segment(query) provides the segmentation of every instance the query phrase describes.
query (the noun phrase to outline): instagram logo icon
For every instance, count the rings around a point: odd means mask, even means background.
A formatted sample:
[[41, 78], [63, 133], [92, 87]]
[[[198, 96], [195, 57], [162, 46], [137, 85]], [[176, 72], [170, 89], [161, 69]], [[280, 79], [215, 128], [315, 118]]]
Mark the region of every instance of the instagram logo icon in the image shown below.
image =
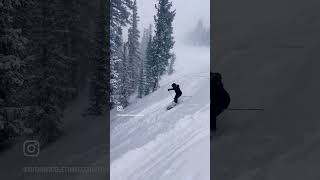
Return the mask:
[[23, 145], [23, 148], [24, 156], [29, 157], [37, 157], [39, 154], [40, 150], [40, 146], [39, 141], [33, 140], [26, 140]]

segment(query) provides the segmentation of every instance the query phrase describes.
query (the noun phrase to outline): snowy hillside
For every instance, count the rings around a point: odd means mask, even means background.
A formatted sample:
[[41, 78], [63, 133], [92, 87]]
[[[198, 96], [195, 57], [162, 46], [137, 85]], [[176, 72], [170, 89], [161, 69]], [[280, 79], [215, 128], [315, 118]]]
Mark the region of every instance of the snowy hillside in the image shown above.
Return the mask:
[[[210, 179], [210, 174], [209, 170], [210, 164], [210, 133], [209, 129], [210, 109], [210, 85], [209, 81], [210, 63], [210, 52], [209, 48], [186, 47], [177, 44], [175, 50], [177, 58], [175, 66], [176, 72], [170, 76], [164, 76], [161, 80], [160, 85], [160, 89], [138, 101], [134, 102], [121, 112], [115, 110], [111, 111], [111, 142], [110, 146], [111, 164], [111, 179], [114, 180], [181, 180], [179, 179], [188, 180], [206, 180]], [[167, 90], [173, 82], [179, 84], [183, 94], [178, 105], [167, 112], [166, 107], [173, 99]]]

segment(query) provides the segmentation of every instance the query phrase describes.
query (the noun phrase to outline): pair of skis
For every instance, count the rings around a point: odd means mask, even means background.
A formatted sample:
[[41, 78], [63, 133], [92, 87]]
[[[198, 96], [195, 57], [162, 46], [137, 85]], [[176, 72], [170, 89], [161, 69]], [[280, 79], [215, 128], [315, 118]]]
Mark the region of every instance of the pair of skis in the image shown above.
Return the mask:
[[169, 110], [176, 106], [178, 103], [176, 103], [173, 101], [172, 103], [168, 105], [166, 109]]

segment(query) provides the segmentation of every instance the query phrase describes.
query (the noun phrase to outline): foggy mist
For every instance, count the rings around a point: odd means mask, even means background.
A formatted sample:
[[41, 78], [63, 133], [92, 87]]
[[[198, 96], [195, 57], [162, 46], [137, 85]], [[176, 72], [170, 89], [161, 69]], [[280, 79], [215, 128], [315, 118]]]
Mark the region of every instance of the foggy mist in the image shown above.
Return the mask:
[[[173, 4], [173, 9], [176, 9], [176, 15], [173, 23], [174, 27], [175, 40], [178, 41], [189, 31], [194, 27], [199, 19], [202, 19], [206, 27], [210, 25], [210, 0], [172, 0]], [[154, 24], [154, 20], [153, 17], [156, 13], [155, 4], [157, 4], [157, 0], [137, 0], [138, 6], [138, 14], [140, 17], [139, 28], [142, 33], [143, 29], [149, 26], [149, 24]]]

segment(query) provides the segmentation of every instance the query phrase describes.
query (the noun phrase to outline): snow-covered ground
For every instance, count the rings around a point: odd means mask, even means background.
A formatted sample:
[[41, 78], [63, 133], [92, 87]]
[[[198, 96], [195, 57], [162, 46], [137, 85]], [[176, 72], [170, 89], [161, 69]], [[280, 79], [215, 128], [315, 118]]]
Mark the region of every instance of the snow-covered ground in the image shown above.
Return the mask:
[[[210, 48], [189, 47], [182, 45], [176, 44], [175, 52], [177, 57], [175, 68], [176, 72], [170, 76], [164, 76], [161, 80], [160, 85], [160, 89], [138, 101], [133, 103], [121, 112], [115, 110], [111, 111], [111, 141], [110, 147], [111, 165], [110, 174], [112, 180], [196, 180], [210, 180], [210, 132], [209, 128], [210, 120], [210, 85], [209, 81], [210, 65]], [[167, 90], [173, 82], [179, 84], [183, 94], [178, 105], [167, 112], [166, 107], [173, 99]]]

